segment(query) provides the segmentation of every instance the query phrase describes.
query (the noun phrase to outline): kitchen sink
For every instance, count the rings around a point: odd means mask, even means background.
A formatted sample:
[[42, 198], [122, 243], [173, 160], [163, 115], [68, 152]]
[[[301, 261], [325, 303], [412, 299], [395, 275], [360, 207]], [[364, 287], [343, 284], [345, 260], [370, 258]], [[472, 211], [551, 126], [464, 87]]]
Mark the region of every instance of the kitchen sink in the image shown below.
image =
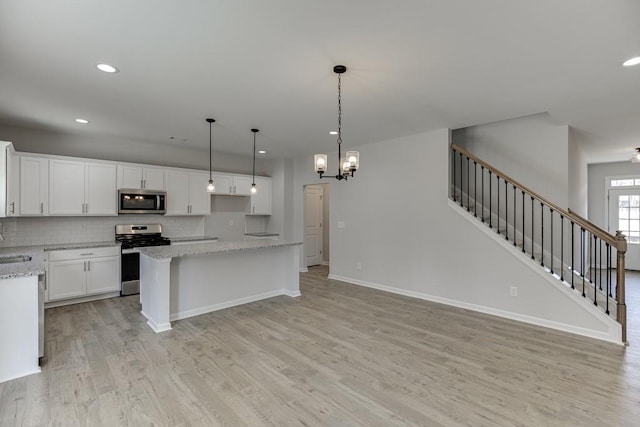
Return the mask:
[[32, 260], [32, 256], [28, 255], [12, 255], [10, 256], [0, 256], [0, 264], [4, 264], [17, 263], [27, 262]]

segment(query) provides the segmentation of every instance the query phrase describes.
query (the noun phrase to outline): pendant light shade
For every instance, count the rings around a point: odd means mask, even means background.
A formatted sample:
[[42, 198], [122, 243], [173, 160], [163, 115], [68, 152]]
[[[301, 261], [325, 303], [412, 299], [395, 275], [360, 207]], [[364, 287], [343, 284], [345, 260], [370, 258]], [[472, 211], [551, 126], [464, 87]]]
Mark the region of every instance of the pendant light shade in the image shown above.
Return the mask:
[[256, 135], [259, 130], [254, 128], [250, 130], [253, 132], [253, 158], [252, 179], [252, 185], [250, 191], [252, 195], [257, 193], [257, 190], [255, 182], [255, 172], [256, 150]]
[[[328, 164], [326, 154], [316, 154], [314, 157], [314, 165], [315, 171], [319, 174], [320, 178], [333, 178], [346, 181], [349, 176], [353, 177], [355, 172], [359, 167], [359, 152], [355, 151], [347, 151], [343, 158], [341, 149], [342, 139], [342, 123], [341, 82], [341, 75], [347, 71], [347, 67], [343, 65], [335, 65], [333, 70], [338, 76], [338, 129], [337, 133], [338, 155], [338, 173], [334, 176], [323, 176], [327, 171]], [[329, 133], [334, 134], [334, 132]]]
[[215, 187], [214, 182], [212, 178], [212, 125], [216, 120], [208, 117], [205, 121], [209, 123], [209, 180], [206, 189], [208, 194], [215, 194]]
[[635, 152], [631, 160], [634, 163], [640, 163], [640, 147], [639, 147], [635, 149]]

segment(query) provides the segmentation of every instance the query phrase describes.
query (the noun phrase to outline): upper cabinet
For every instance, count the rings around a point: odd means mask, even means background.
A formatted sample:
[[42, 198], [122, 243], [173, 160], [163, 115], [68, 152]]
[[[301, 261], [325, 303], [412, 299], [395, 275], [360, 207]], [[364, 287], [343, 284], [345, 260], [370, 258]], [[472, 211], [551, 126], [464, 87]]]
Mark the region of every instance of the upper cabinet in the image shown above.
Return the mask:
[[251, 196], [251, 208], [250, 215], [271, 215], [271, 178], [256, 177], [255, 180], [257, 192]]
[[48, 188], [49, 179], [48, 174], [49, 161], [45, 158], [22, 156], [20, 158], [20, 198], [19, 209], [20, 215], [31, 216], [38, 216], [47, 214], [49, 209], [48, 202], [49, 201]]
[[117, 188], [140, 189], [161, 190], [165, 190], [164, 175], [164, 168], [159, 168], [138, 166], [122, 165], [117, 165]]
[[7, 173], [6, 216], [18, 216], [20, 207], [19, 205], [20, 181], [20, 157], [16, 155], [12, 149], [7, 149]]
[[213, 174], [212, 178], [213, 178], [215, 186], [215, 195], [226, 195], [249, 196], [252, 182], [250, 177], [237, 175], [225, 174]]
[[166, 207], [166, 215], [209, 215], [211, 212], [211, 200], [210, 195], [206, 190], [207, 183], [209, 179], [209, 174], [202, 172], [192, 172], [181, 170], [167, 170], [165, 174], [165, 179], [167, 196]]
[[66, 160], [52, 159], [49, 163], [49, 194], [50, 198], [49, 215], [98, 215], [105, 216], [117, 214], [116, 205], [116, 168], [114, 164], [108, 163], [92, 163]]

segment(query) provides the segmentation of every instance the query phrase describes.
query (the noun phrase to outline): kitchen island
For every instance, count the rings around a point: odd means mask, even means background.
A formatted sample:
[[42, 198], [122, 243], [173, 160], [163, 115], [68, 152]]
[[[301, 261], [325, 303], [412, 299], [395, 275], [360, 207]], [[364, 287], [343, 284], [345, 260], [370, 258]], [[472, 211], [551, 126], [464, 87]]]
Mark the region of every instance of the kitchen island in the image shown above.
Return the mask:
[[156, 333], [171, 329], [171, 321], [182, 319], [230, 307], [280, 295], [299, 297], [299, 243], [276, 240], [250, 240], [246, 241], [223, 241], [166, 246], [140, 248], [140, 298], [143, 314], [147, 319], [147, 323]]

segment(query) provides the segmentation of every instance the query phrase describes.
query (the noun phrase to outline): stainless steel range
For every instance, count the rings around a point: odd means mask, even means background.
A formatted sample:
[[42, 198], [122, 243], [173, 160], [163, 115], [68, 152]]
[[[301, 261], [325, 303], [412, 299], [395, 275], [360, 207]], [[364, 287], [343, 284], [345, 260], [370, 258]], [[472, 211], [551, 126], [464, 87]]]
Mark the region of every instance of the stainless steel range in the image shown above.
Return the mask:
[[139, 254], [136, 248], [154, 246], [170, 245], [170, 239], [162, 236], [162, 226], [159, 224], [136, 224], [126, 225], [122, 224], [115, 227], [115, 240], [121, 242], [122, 253], [121, 260], [121, 278], [122, 282], [121, 295], [127, 295], [138, 294], [140, 290]]

